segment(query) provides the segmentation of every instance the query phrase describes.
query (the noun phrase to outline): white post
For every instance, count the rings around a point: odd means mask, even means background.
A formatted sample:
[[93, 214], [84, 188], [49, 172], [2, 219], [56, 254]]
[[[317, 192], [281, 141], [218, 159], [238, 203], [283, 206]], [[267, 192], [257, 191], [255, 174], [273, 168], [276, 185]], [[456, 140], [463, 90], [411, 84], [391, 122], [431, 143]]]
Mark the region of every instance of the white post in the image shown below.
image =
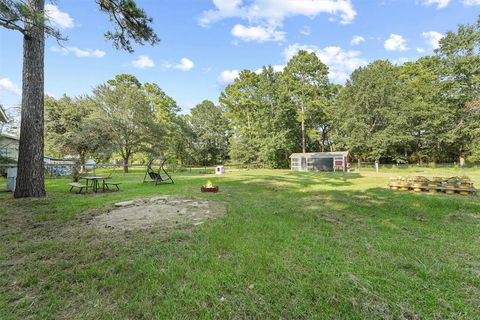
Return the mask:
[[377, 159], [375, 162], [375, 167], [377, 174], [379, 171], [379, 164]]

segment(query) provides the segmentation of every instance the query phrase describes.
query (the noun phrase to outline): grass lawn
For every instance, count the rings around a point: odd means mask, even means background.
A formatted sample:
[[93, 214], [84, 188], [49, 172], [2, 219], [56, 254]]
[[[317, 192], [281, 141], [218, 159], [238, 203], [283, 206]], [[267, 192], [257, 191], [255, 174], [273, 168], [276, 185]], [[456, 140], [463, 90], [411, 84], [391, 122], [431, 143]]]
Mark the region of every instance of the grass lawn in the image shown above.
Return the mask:
[[[393, 171], [377, 174], [370, 171], [346, 174], [295, 173], [281, 170], [233, 171], [223, 176], [192, 174], [174, 175], [175, 185], [142, 185], [143, 171], [114, 178], [122, 182], [122, 192], [84, 195], [68, 194], [67, 179], [47, 179], [47, 199], [13, 199], [10, 193], [0, 192], [0, 319], [243, 319], [247, 318], [318, 319], [424, 319], [480, 319], [480, 198], [409, 193], [384, 189], [389, 176], [400, 174]], [[78, 228], [87, 216], [102, 214], [118, 201], [155, 196], [163, 194], [225, 202], [227, 209], [225, 217], [194, 227], [184, 225], [168, 232], [159, 227], [140, 232], [107, 234], [88, 228]], [[198, 189], [208, 177], [222, 188], [219, 194], [201, 194]], [[428, 175], [451, 175], [459, 172], [430, 169]], [[480, 182], [480, 170], [473, 169], [467, 174]]]

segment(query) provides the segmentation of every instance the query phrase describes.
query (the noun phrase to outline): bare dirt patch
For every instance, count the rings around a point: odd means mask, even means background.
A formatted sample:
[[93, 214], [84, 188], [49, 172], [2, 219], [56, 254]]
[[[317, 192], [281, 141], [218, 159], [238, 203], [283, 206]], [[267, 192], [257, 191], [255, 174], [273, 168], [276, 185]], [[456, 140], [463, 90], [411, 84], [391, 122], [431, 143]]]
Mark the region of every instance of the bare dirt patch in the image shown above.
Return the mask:
[[167, 196], [163, 196], [144, 200], [136, 200], [117, 203], [116, 208], [107, 213], [94, 217], [90, 222], [91, 225], [101, 231], [107, 232], [140, 230], [158, 226], [168, 228], [188, 224], [196, 226], [202, 224], [207, 220], [211, 219], [215, 219], [225, 214], [225, 207], [222, 203], [203, 200], [196, 200], [179, 198]]

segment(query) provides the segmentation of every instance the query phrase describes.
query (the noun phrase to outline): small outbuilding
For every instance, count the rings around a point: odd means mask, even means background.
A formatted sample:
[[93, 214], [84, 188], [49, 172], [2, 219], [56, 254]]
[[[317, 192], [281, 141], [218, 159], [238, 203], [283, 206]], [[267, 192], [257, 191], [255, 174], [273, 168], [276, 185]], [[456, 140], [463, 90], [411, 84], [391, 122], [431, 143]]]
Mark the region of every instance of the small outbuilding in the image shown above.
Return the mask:
[[346, 172], [348, 168], [348, 151], [343, 151], [339, 152], [326, 152], [304, 153], [294, 153], [290, 156], [291, 164], [291, 170], [294, 171], [341, 171]]

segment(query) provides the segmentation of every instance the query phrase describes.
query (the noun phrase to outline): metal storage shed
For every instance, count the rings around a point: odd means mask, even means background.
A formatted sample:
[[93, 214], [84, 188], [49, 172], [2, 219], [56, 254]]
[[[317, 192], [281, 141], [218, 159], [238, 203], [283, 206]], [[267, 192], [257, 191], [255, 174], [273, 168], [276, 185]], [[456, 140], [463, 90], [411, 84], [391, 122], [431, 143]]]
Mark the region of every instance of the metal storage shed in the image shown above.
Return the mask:
[[295, 153], [290, 156], [291, 162], [291, 171], [341, 171], [346, 172], [348, 164], [348, 151], [343, 151], [341, 152], [327, 152], [305, 153]]

